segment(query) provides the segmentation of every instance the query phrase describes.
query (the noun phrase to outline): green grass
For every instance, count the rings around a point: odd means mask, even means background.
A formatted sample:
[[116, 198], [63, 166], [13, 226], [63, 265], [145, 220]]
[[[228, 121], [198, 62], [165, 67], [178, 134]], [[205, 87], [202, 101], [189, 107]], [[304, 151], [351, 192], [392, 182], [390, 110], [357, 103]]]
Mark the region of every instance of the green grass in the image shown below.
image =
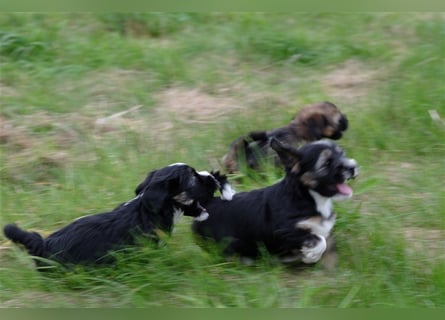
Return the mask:
[[[134, 189], [148, 171], [173, 162], [186, 162], [200, 170], [219, 169], [221, 158], [232, 140], [250, 130], [283, 126], [303, 104], [324, 100], [333, 101], [350, 119], [350, 127], [339, 144], [362, 166], [360, 176], [352, 183], [356, 194], [351, 201], [335, 204], [339, 219], [335, 230], [339, 254], [339, 265], [334, 273], [317, 266], [304, 270], [296, 270], [276, 263], [267, 254], [253, 267], [225, 261], [213, 251], [203, 251], [195, 242], [190, 231], [190, 221], [185, 217], [159, 249], [148, 244], [117, 254], [118, 265], [108, 268], [65, 270], [59, 267], [53, 273], [43, 274], [36, 272], [29, 256], [0, 236], [0, 306], [46, 307], [107, 306], [135, 307], [158, 306], [202, 307], [443, 307], [445, 294], [445, 144], [445, 92], [443, 88], [445, 53], [445, 17], [441, 14], [277, 14], [229, 13], [198, 14], [182, 13], [131, 13], [123, 14], [0, 14], [0, 90], [1, 94], [0, 129], [1, 225], [11, 222], [47, 234], [82, 215], [106, 211], [133, 197]], [[280, 178], [280, 173], [270, 168], [260, 176], [245, 176], [233, 181], [238, 192], [271, 184]], [[111, 121], [106, 117], [136, 106], [141, 107]], [[432, 120], [429, 110], [436, 110], [443, 120]]]

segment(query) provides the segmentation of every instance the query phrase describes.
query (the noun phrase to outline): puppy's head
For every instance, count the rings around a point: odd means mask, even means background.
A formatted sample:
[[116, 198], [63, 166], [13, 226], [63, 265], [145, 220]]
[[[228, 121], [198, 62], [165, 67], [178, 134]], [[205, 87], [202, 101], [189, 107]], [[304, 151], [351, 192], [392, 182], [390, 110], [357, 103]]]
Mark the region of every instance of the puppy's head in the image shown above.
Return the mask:
[[290, 126], [297, 130], [299, 135], [307, 142], [319, 140], [322, 138], [328, 138], [336, 140], [341, 138], [344, 131], [346, 131], [348, 127], [348, 121], [345, 115], [341, 113], [337, 106], [329, 102], [322, 102], [306, 106], [301, 109], [290, 123]]
[[201, 203], [205, 203], [211, 199], [216, 190], [220, 190], [222, 194], [227, 188], [228, 182], [225, 176], [219, 175], [216, 177], [207, 172], [197, 172], [194, 168], [182, 163], [176, 163], [160, 169], [150, 172], [146, 179], [136, 189], [136, 194], [141, 194], [143, 199], [151, 209], [156, 212], [160, 212], [166, 205], [171, 205], [175, 208], [181, 210], [185, 216], [191, 216], [199, 220], [205, 220], [209, 215]]
[[298, 150], [290, 146], [284, 145], [276, 139], [271, 139], [271, 146], [278, 154], [286, 169], [287, 174], [291, 179], [296, 178], [306, 188], [314, 191], [324, 197], [331, 198], [335, 200], [339, 200], [351, 197], [353, 192], [351, 188], [346, 184], [347, 180], [354, 178], [358, 175], [358, 166], [355, 160], [346, 157], [344, 151], [338, 146], [332, 142], [328, 141], [318, 141], [306, 144]]

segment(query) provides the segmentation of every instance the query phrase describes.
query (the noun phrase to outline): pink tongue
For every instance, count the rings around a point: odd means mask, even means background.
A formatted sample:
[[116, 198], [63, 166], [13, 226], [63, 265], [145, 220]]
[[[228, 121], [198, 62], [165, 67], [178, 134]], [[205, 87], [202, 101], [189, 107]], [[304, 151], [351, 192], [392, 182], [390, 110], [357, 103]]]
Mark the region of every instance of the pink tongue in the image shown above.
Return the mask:
[[344, 184], [337, 184], [336, 186], [338, 191], [342, 194], [346, 195], [350, 195], [354, 192], [353, 191], [348, 185]]

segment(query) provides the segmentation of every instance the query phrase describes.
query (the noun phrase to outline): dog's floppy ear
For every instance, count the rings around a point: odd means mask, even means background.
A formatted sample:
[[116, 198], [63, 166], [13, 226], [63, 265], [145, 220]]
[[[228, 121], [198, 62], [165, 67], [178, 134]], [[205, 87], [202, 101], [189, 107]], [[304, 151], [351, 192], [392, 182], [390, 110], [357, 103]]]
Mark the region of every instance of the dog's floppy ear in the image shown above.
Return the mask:
[[304, 124], [306, 125], [308, 136], [311, 140], [320, 140], [324, 135], [324, 131], [327, 125], [328, 125], [328, 121], [324, 115], [319, 113], [314, 113], [309, 116], [309, 117], [305, 119]]
[[143, 202], [145, 206], [149, 206], [150, 209], [155, 212], [159, 212], [168, 198], [172, 197], [182, 183], [184, 173], [182, 169], [171, 167], [167, 167], [162, 169], [151, 172], [144, 181], [136, 189], [137, 194], [143, 193]]
[[144, 190], [143, 199], [144, 206], [147, 206], [152, 212], [157, 213], [161, 211], [163, 206], [169, 195], [168, 188], [162, 185], [165, 183], [155, 183], [151, 184]]
[[300, 159], [300, 154], [298, 150], [288, 145], [285, 145], [275, 138], [271, 138], [270, 143], [271, 148], [276, 151], [283, 165], [285, 166], [286, 170], [290, 170], [292, 172], [296, 173], [300, 171], [299, 163]]

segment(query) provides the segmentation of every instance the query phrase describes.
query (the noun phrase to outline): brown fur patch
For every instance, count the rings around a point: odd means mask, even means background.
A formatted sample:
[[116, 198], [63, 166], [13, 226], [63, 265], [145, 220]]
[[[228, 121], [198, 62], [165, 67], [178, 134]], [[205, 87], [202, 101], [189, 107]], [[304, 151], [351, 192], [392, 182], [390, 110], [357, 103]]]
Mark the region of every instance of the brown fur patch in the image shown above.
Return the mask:
[[292, 167], [291, 172], [294, 173], [298, 173], [300, 171], [300, 167], [299, 163], [297, 163]]
[[228, 153], [222, 158], [222, 162], [227, 171], [231, 173], [237, 171], [238, 169], [238, 159], [241, 154], [242, 154], [244, 146], [245, 146], [245, 141], [243, 137], [240, 138], [232, 143], [231, 147], [229, 149]]
[[341, 114], [337, 107], [333, 104], [328, 102], [321, 102], [309, 105], [304, 107], [298, 112], [289, 125], [294, 130], [295, 130], [300, 139], [308, 142], [317, 140], [323, 137], [329, 137], [333, 136], [339, 124]]
[[189, 205], [194, 201], [188, 197], [186, 192], [181, 192], [181, 193], [173, 197], [173, 199], [182, 204], [187, 205]]
[[335, 120], [335, 115], [339, 113], [339, 111], [337, 107], [332, 103], [328, 102], [320, 102], [313, 104], [304, 106], [297, 114], [294, 118], [293, 120], [302, 121], [306, 120], [316, 115], [323, 115], [334, 120]]
[[313, 225], [318, 225], [322, 223], [322, 217], [320, 216], [316, 216], [307, 219], [303, 221], [299, 221], [296, 225], [297, 228], [306, 230], [311, 231], [313, 231], [312, 228]]
[[314, 188], [317, 186], [318, 182], [314, 179], [313, 175], [314, 174], [310, 172], [306, 172], [301, 176], [300, 180], [304, 185], [308, 187], [313, 189]]
[[323, 131], [323, 136], [332, 136], [334, 134], [335, 130], [332, 126], [330, 126], [326, 127]]

